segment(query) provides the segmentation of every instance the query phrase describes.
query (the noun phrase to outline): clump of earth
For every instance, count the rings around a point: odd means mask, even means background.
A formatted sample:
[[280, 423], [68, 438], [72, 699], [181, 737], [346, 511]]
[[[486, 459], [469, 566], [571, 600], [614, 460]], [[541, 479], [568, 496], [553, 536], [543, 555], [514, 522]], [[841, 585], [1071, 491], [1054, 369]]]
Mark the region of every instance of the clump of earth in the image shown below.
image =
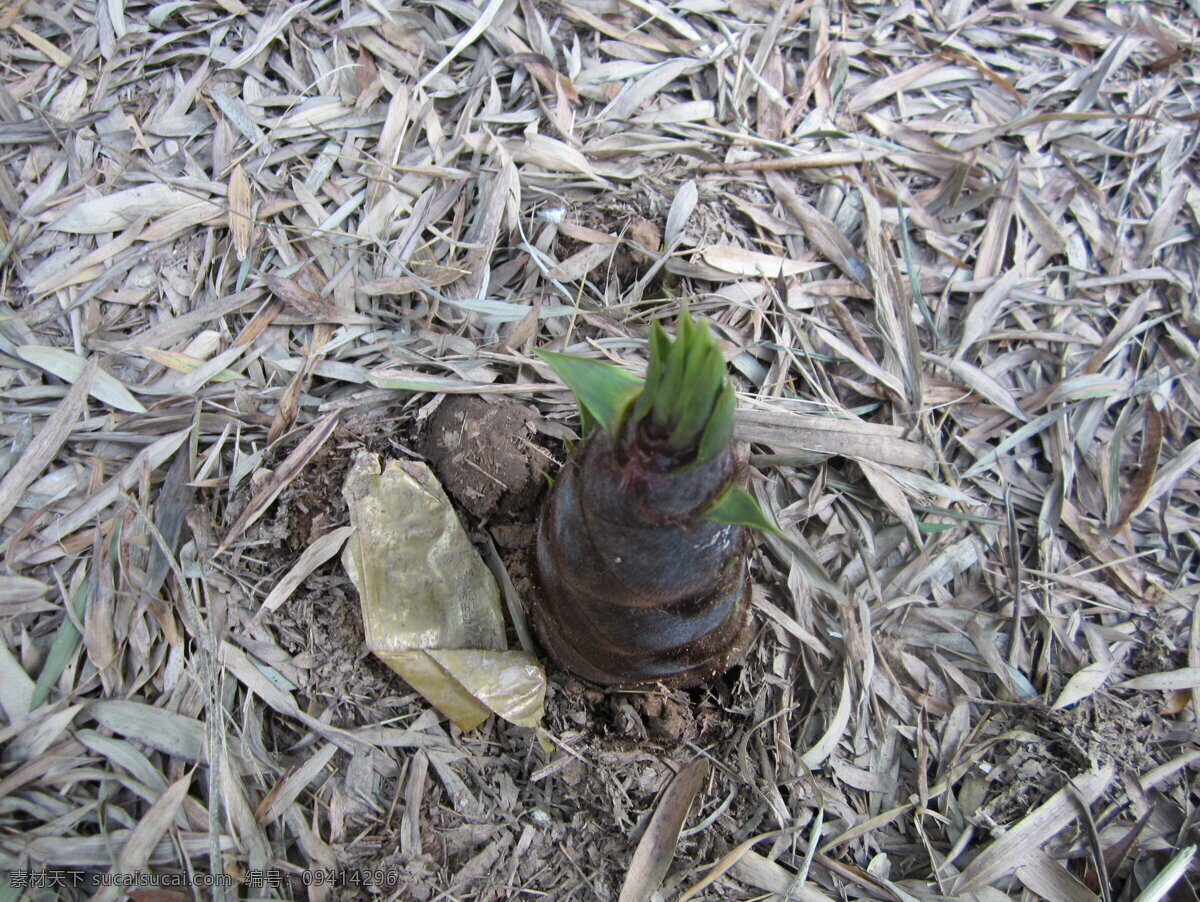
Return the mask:
[[548, 454], [532, 440], [535, 412], [532, 408], [510, 401], [489, 401], [473, 396], [448, 396], [430, 418], [423, 432], [420, 448], [448, 492], [464, 510], [483, 521], [517, 519], [533, 507], [546, 483], [544, 475], [554, 464]]

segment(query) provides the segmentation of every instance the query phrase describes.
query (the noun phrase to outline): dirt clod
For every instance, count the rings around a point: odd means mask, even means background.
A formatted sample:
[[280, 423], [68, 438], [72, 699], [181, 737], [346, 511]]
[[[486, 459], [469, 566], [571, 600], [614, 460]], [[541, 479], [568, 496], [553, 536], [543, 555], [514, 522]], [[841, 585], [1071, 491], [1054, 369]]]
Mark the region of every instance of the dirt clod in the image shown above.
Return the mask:
[[430, 419], [423, 434], [421, 448], [449, 494], [468, 512], [482, 520], [509, 519], [529, 508], [539, 495], [544, 482], [541, 473], [551, 461], [532, 440], [530, 422], [534, 412], [531, 408], [507, 401], [487, 401], [473, 396], [453, 396], [446, 399]]

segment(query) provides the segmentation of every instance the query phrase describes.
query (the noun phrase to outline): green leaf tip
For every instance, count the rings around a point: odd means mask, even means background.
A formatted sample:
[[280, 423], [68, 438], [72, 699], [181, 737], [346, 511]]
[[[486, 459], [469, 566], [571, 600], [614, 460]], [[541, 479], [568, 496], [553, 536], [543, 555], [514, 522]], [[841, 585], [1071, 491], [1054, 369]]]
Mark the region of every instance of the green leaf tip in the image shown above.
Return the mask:
[[615, 436], [628, 407], [641, 392], [644, 381], [604, 361], [538, 349], [534, 352], [547, 363], [574, 394], [581, 411], [582, 427], [585, 434], [596, 424]]
[[774, 525], [763, 511], [754, 497], [745, 490], [736, 486], [732, 486], [722, 493], [704, 513], [704, 519], [724, 524], [751, 528], [761, 532], [773, 534], [783, 538], [782, 532]]
[[644, 381], [606, 362], [543, 350], [536, 351], [574, 393], [581, 410], [584, 433], [597, 423], [614, 437], [624, 433], [627, 418], [630, 425], [674, 459], [700, 464], [721, 455], [731, 443], [736, 399], [727, 379], [725, 362], [718, 343], [705, 321], [694, 321], [685, 309], [678, 318], [676, 338], [669, 337], [658, 319], [651, 322], [649, 338], [649, 361]]
[[676, 339], [670, 339], [657, 320], [651, 325], [650, 356], [645, 387], [634, 406], [632, 416], [635, 424], [645, 424], [646, 429], [675, 454], [695, 457], [695, 461], [702, 463], [720, 454], [731, 441], [733, 412], [736, 402], [726, 377], [725, 362], [719, 346], [706, 321], [694, 321], [686, 310], [679, 315]]

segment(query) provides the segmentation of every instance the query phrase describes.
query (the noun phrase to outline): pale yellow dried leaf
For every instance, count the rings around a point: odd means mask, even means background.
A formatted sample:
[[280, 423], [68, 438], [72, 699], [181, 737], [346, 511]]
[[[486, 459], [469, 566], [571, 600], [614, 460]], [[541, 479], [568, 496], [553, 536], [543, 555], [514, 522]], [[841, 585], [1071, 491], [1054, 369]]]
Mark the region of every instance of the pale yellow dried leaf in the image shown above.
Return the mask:
[[11, 31], [44, 55], [49, 61], [60, 68], [65, 69], [70, 68], [72, 58], [46, 39], [18, 22], [13, 22], [8, 26]]
[[244, 260], [249, 250], [254, 223], [252, 214], [250, 182], [242, 166], [238, 163], [231, 172], [227, 189], [230, 230], [236, 256], [239, 261]]
[[793, 276], [819, 268], [821, 263], [802, 261], [751, 251], [731, 245], [720, 244], [705, 247], [699, 252], [705, 263], [717, 269], [739, 276], [773, 279], [780, 275]]

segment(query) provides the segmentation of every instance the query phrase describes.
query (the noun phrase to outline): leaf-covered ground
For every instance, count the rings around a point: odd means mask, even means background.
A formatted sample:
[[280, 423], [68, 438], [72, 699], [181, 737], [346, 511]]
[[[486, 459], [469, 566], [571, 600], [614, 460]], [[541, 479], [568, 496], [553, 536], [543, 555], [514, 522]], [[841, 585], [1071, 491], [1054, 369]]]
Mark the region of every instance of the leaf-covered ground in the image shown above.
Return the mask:
[[[1195, 178], [1200, 111], [1197, 2], [718, 0], [365, 0], [16, 3], [0, 9], [0, 555], [0, 899], [122, 898], [121, 881], [142, 883], [138, 898], [658, 899], [1191, 900], [1197, 816], [1200, 560], [1200, 189]], [[579, 428], [570, 397], [531, 349], [572, 350], [641, 371], [649, 322], [686, 306], [712, 323], [735, 379], [754, 492], [789, 537], [762, 540], [754, 560], [756, 641], [745, 663], [702, 690], [603, 694], [550, 666], [547, 755], [526, 731], [495, 721], [461, 735], [365, 650], [357, 597], [337, 558], [348, 520], [341, 482], [356, 450], [438, 461], [437, 411], [456, 393], [506, 407], [490, 455], [524, 453], [524, 472], [553, 472]], [[537, 478], [511, 497], [443, 466], [468, 528], [517, 601], [526, 600]]]

